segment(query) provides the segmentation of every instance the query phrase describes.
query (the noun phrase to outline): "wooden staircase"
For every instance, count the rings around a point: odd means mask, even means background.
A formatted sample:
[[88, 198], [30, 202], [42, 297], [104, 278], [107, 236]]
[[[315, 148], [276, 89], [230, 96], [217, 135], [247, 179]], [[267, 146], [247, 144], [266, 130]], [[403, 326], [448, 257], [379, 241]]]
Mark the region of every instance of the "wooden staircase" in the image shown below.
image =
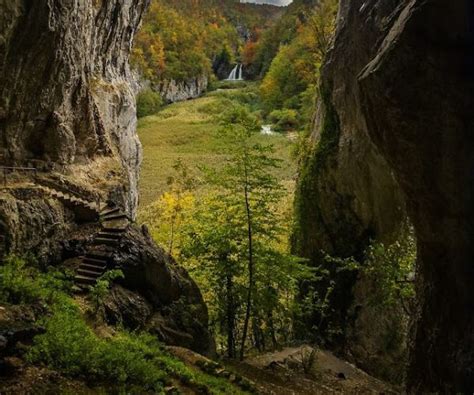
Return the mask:
[[81, 221], [92, 222], [99, 220], [100, 210], [99, 203], [94, 203], [86, 200], [80, 197], [75, 194], [62, 191], [54, 189], [51, 187], [42, 185], [41, 188], [42, 190], [52, 197], [62, 201], [64, 205], [72, 209], [75, 214], [77, 219]]
[[76, 272], [75, 279], [75, 285], [81, 289], [85, 289], [96, 284], [97, 280], [108, 270], [114, 268], [114, 261], [113, 257], [114, 253], [120, 246], [120, 240], [127, 229], [129, 224], [129, 220], [127, 216], [120, 208], [116, 207], [110, 208], [110, 207], [100, 211], [101, 230], [95, 236], [92, 244], [85, 256], [81, 257], [81, 262]]

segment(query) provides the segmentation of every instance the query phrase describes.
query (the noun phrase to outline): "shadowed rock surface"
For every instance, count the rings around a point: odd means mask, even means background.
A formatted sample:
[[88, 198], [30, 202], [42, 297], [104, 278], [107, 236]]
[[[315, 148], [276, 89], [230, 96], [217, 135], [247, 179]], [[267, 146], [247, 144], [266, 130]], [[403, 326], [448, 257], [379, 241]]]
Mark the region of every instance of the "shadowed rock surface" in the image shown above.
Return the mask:
[[[134, 218], [138, 201], [137, 183], [141, 158], [141, 147], [136, 134], [136, 111], [128, 60], [133, 38], [150, 0], [84, 1], [16, 0], [0, 3], [0, 165], [33, 166], [39, 170], [38, 178], [29, 173], [10, 174], [0, 192], [0, 260], [8, 252], [20, 255], [30, 251], [47, 267], [84, 254], [90, 244], [97, 245], [97, 234], [101, 231], [98, 220], [101, 209], [106, 202], [118, 207], [130, 217]], [[121, 268], [126, 276], [120, 285], [115, 285], [105, 304], [107, 321], [134, 329], [147, 329], [165, 342], [186, 346], [201, 352], [213, 352], [213, 343], [207, 330], [207, 311], [198, 288], [185, 271], [157, 247], [149, 236], [130, 225], [114, 250], [113, 267]], [[79, 218], [86, 205], [96, 218]]]
[[393, 169], [407, 197], [408, 210], [415, 227], [419, 251], [419, 271], [418, 292], [420, 308], [413, 340], [407, 387], [414, 392], [458, 392], [469, 393], [474, 390], [474, 290], [472, 286], [474, 254], [474, 141], [473, 137], [474, 119], [472, 115], [474, 84], [474, 6], [471, 1], [463, 0], [453, 2], [433, 1], [407, 1], [381, 45], [378, 53], [358, 77], [363, 94], [362, 106], [372, 139], [381, 150]]
[[[378, 148], [370, 139], [366, 119], [360, 106], [361, 92], [356, 77], [377, 52], [377, 41], [386, 34], [394, 2], [387, 1], [373, 2], [342, 1], [338, 19], [337, 38], [327, 57], [322, 73], [319, 102], [312, 129], [311, 144], [301, 165], [296, 196], [295, 214], [298, 225], [294, 232], [293, 243], [295, 251], [310, 259], [315, 266], [326, 265], [335, 281], [334, 290], [330, 298], [332, 310], [326, 320], [329, 327], [319, 328], [333, 338], [333, 344], [347, 352], [365, 369], [386, 379], [398, 381], [403, 372], [403, 365], [399, 360], [406, 350], [403, 341], [393, 350], [386, 350], [383, 341], [394, 329], [391, 311], [386, 312], [387, 317], [379, 317], [367, 303], [367, 280], [352, 272], [339, 272], [334, 263], [328, 265], [324, 263], [324, 253], [341, 258], [354, 257], [359, 260], [363, 259], [365, 250], [372, 240], [391, 243], [400, 231], [406, 216], [405, 199], [392, 170]], [[335, 339], [331, 332], [331, 327], [342, 328], [343, 333]], [[325, 293], [330, 284], [324, 284], [321, 292]], [[316, 316], [311, 324], [319, 322], [320, 318]]]
[[172, 258], [156, 245], [147, 232], [130, 227], [113, 256], [116, 267], [122, 269], [125, 278], [115, 287], [106, 302], [106, 314], [109, 320], [115, 323], [121, 322], [131, 329], [141, 328], [155, 334], [167, 344], [184, 346], [205, 354], [212, 354], [214, 350], [214, 344], [207, 329], [208, 313], [199, 289], [184, 269], [176, 264]]
[[[337, 36], [323, 74], [324, 111], [334, 111], [337, 126], [329, 136], [337, 136], [326, 161], [307, 168], [301, 180], [300, 191], [307, 201], [300, 209], [326, 233], [333, 234], [341, 225], [332, 218], [334, 212], [348, 212], [344, 204], [337, 206], [338, 202], [348, 201], [356, 218], [378, 218], [378, 213], [384, 213], [383, 222], [373, 222], [374, 236], [383, 239], [389, 236], [401, 217], [399, 187], [406, 198], [407, 210], [415, 229], [419, 253], [418, 284], [419, 313], [416, 319], [416, 330], [412, 339], [407, 385], [410, 392], [471, 393], [474, 388], [474, 324], [473, 317], [474, 291], [472, 286], [474, 253], [473, 235], [474, 209], [473, 101], [474, 12], [472, 2], [465, 0], [449, 2], [439, 0], [381, 1], [342, 0], [339, 17]], [[309, 230], [302, 243], [302, 250], [323, 247], [329, 243], [307, 224], [303, 229]], [[353, 244], [366, 226], [349, 228], [353, 234], [340, 233], [341, 243]], [[348, 172], [343, 160], [350, 149], [354, 172]], [[335, 194], [340, 184], [342, 179], [349, 194]], [[317, 200], [304, 195], [308, 190], [314, 192]], [[358, 186], [362, 179], [366, 181], [364, 193]], [[347, 180], [346, 174], [353, 174], [353, 180]], [[328, 136], [322, 134], [316, 137], [323, 140]], [[376, 170], [378, 177], [370, 177]], [[392, 171], [396, 181], [389, 177]]]
[[137, 186], [141, 149], [136, 133], [135, 99], [129, 84], [130, 76], [128, 59], [133, 37], [149, 1], [141, 0], [91, 3], [86, 1], [69, 2], [40, 0], [36, 1], [16, 0], [0, 4], [0, 160], [0, 164], [33, 165], [43, 168], [64, 171], [71, 165], [92, 163], [101, 157], [110, 158], [126, 186], [121, 202], [133, 216], [138, 201]]

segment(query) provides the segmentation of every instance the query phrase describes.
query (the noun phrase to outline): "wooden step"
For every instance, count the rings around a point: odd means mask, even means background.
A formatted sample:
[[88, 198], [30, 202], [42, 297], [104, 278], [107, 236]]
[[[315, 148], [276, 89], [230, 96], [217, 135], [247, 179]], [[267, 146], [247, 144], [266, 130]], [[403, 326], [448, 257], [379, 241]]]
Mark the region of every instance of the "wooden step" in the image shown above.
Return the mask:
[[112, 252], [102, 251], [88, 251], [85, 256], [84, 258], [87, 259], [93, 259], [98, 263], [100, 263], [96, 261], [99, 261], [103, 263], [107, 263], [112, 257]]
[[127, 227], [117, 228], [119, 227], [104, 227], [103, 230], [104, 232], [111, 233], [119, 234], [124, 233], [127, 229]]
[[117, 240], [98, 237], [97, 237], [93, 240], [93, 244], [98, 245], [102, 245], [115, 246], [119, 244], [119, 241]]
[[106, 216], [120, 212], [120, 208], [118, 207], [114, 207], [116, 208], [109, 209], [101, 212], [100, 215], [102, 216]]
[[96, 283], [97, 279], [92, 277], [80, 275], [76, 275], [75, 277], [75, 281], [78, 283], [83, 284], [92, 285]]
[[103, 273], [103, 271], [99, 272], [88, 270], [84, 268], [79, 267], [76, 272], [80, 275], [86, 276], [92, 278], [99, 278]]
[[94, 265], [87, 263], [81, 263], [78, 269], [82, 269], [91, 271], [99, 273], [103, 273], [107, 267], [106, 265], [102, 266]]
[[103, 231], [102, 231], [98, 233], [97, 237], [102, 238], [104, 238], [116, 240], [120, 239], [123, 236], [119, 233], [111, 233]]
[[122, 233], [126, 232], [129, 226], [128, 221], [129, 220], [124, 219], [120, 219], [118, 220], [110, 221], [106, 222], [102, 221], [102, 230], [106, 232]]
[[108, 262], [106, 259], [90, 257], [88, 256], [86, 256], [82, 258], [83, 262], [94, 265], [101, 266], [105, 266], [109, 263]]
[[101, 216], [101, 220], [106, 222], [107, 221], [112, 221], [118, 219], [127, 219], [127, 218], [126, 214], [116, 214], [118, 215], [113, 215], [102, 217]]

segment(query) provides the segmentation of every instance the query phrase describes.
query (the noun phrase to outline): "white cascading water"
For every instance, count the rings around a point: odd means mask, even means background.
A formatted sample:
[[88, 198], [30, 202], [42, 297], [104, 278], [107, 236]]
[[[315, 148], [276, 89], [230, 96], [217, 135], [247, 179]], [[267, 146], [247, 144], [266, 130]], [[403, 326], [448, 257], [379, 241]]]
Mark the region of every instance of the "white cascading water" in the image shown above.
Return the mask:
[[226, 79], [229, 81], [242, 81], [243, 79], [243, 65], [241, 64], [237, 64], [232, 70], [230, 73], [228, 78]]
[[272, 129], [272, 125], [262, 125], [261, 132], [262, 134], [267, 135], [273, 135], [274, 133]]

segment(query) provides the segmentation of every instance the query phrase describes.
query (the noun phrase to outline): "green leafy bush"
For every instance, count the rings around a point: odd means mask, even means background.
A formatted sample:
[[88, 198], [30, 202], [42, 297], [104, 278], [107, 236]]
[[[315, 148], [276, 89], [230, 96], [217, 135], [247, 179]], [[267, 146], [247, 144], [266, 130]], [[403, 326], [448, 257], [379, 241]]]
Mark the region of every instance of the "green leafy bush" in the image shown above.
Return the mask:
[[123, 331], [119, 332], [112, 338], [106, 339], [98, 337], [87, 325], [82, 317], [79, 309], [70, 298], [64, 298], [54, 306], [52, 316], [45, 321], [46, 333], [35, 338], [33, 347], [29, 351], [27, 358], [32, 363], [43, 363], [71, 377], [86, 377], [92, 382], [110, 382], [115, 384], [117, 390], [127, 390], [139, 385], [140, 391], [152, 391], [156, 393], [162, 393], [164, 386], [171, 384], [171, 378], [175, 378], [183, 383], [204, 393], [226, 394], [239, 393], [234, 386], [225, 380], [213, 377], [190, 368], [181, 361], [168, 354], [161, 346], [155, 337], [144, 333], [140, 334], [130, 333]]
[[297, 129], [299, 124], [298, 118], [298, 114], [296, 110], [288, 109], [284, 109], [282, 110], [275, 110], [271, 112], [269, 116], [269, 120], [273, 123], [276, 130], [280, 130], [284, 131]]
[[70, 376], [85, 376], [95, 381], [109, 380], [120, 385], [127, 384], [137, 384], [145, 386], [149, 389], [157, 391], [161, 390], [166, 378], [166, 373], [157, 368], [151, 359], [161, 352], [156, 341], [148, 337], [123, 333], [109, 340], [99, 338], [86, 324], [82, 318], [79, 309], [71, 300], [64, 299], [53, 307], [53, 314], [45, 323], [46, 333], [35, 338], [34, 343], [28, 354], [28, 360], [33, 363], [44, 363]]
[[137, 114], [138, 118], [139, 118], [154, 114], [158, 112], [163, 104], [163, 100], [160, 94], [150, 89], [146, 89], [139, 93], [137, 99]]
[[118, 269], [108, 271], [101, 276], [97, 281], [95, 285], [90, 287], [89, 298], [93, 304], [95, 315], [99, 311], [102, 306], [104, 298], [106, 297], [109, 292], [111, 284], [115, 279], [120, 278], [124, 278], [124, 275], [122, 271]]
[[36, 267], [36, 263], [32, 257], [19, 257], [11, 255], [5, 258], [3, 265], [0, 266], [0, 300], [4, 302], [16, 304], [33, 303], [42, 299], [48, 301], [58, 294], [69, 289], [72, 284], [67, 273], [52, 269], [47, 272], [42, 272]]
[[366, 258], [364, 264], [363, 271], [377, 286], [372, 290], [368, 302], [372, 305], [379, 305], [385, 308], [399, 304], [403, 307], [407, 315], [411, 315], [413, 302], [415, 296], [414, 273], [417, 253], [416, 242], [413, 229], [408, 224], [397, 241], [389, 245], [381, 243], [374, 243], [366, 250]]
[[[125, 391], [163, 393], [164, 386], [171, 383], [171, 378], [178, 380], [200, 393], [230, 394], [239, 393], [233, 385], [225, 380], [210, 376], [188, 367], [184, 363], [168, 354], [154, 336], [144, 333], [140, 334], [117, 331], [113, 338], [101, 338], [88, 326], [80, 308], [68, 293], [72, 285], [69, 274], [53, 269], [43, 273], [37, 268], [34, 260], [10, 256], [5, 259], [4, 264], [0, 266], [0, 301], [7, 303], [34, 303], [41, 300], [48, 309], [48, 315], [38, 322], [45, 328], [45, 333], [35, 337], [26, 355], [28, 362], [36, 364], [44, 364], [71, 377], [86, 377], [91, 382], [111, 384], [118, 393]], [[115, 270], [106, 273], [95, 288], [94, 298], [101, 299], [108, 293], [110, 281], [122, 275], [121, 271]]]

